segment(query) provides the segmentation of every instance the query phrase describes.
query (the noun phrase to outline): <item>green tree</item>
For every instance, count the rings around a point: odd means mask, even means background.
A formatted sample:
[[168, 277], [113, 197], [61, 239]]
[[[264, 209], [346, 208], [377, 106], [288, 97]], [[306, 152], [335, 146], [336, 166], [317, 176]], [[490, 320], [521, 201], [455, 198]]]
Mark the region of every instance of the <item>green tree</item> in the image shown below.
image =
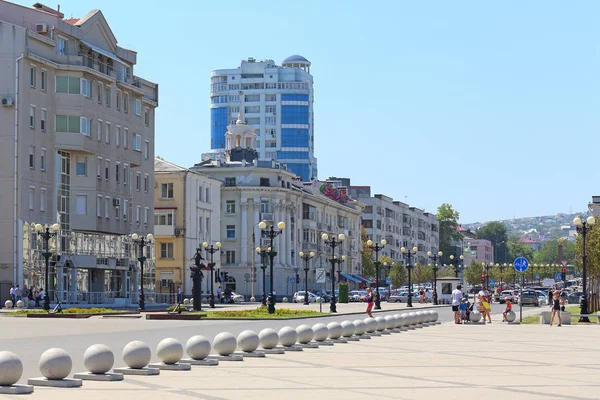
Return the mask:
[[540, 263], [547, 264], [558, 263], [558, 249], [560, 244], [562, 244], [563, 252], [563, 260], [573, 264], [577, 259], [577, 245], [573, 242], [559, 239], [547, 242], [544, 245], [535, 255], [534, 262], [540, 264]]
[[503, 262], [513, 263], [516, 258], [520, 257], [524, 257], [532, 264], [536, 262], [535, 257], [535, 252], [533, 248], [522, 243], [519, 237], [511, 236], [508, 241], [508, 260]]
[[407, 282], [407, 273], [406, 269], [403, 264], [399, 261], [393, 263], [389, 275], [392, 279], [394, 286], [399, 287], [403, 285]]
[[466, 281], [471, 284], [475, 285], [481, 283], [482, 265], [475, 260], [472, 260], [470, 265], [466, 266], [464, 270], [464, 276]]
[[485, 239], [490, 241], [494, 247], [494, 262], [509, 262], [508, 257], [507, 245], [508, 241], [507, 230], [506, 226], [502, 222], [494, 221], [488, 223], [477, 230], [476, 235], [478, 239]]
[[458, 226], [459, 212], [453, 209], [452, 204], [444, 203], [438, 207], [436, 218], [439, 224], [439, 248], [444, 254], [443, 259], [448, 263], [450, 254], [453, 254], [454, 250], [452, 246], [452, 242], [457, 241], [461, 239], [461, 235], [456, 229]]
[[417, 264], [412, 271], [412, 283], [422, 283], [429, 282], [433, 281], [433, 271], [432, 267], [427, 265]]
[[[588, 229], [586, 237], [586, 257], [587, 255], [586, 266], [587, 274], [589, 278], [588, 285], [589, 300], [588, 301], [588, 312], [593, 313], [600, 309], [599, 289], [600, 271], [600, 232], [599, 219], [596, 217], [594, 227], [590, 230]], [[582, 257], [583, 237], [580, 233], [577, 237], [576, 245], [577, 255], [577, 263], [573, 263], [576, 267], [579, 273], [582, 274], [582, 266], [580, 261]]]
[[380, 286], [386, 286], [385, 283], [385, 279], [388, 275], [391, 268], [393, 264], [393, 261], [391, 257], [387, 255], [380, 255], [379, 258], [380, 265], [379, 270], [379, 280]]
[[362, 273], [367, 276], [371, 277], [375, 275], [375, 270], [374, 263], [372, 259], [373, 254], [373, 250], [369, 247], [368, 247], [366, 243], [368, 240], [365, 227], [361, 228], [361, 239], [363, 243], [363, 248], [361, 256]]

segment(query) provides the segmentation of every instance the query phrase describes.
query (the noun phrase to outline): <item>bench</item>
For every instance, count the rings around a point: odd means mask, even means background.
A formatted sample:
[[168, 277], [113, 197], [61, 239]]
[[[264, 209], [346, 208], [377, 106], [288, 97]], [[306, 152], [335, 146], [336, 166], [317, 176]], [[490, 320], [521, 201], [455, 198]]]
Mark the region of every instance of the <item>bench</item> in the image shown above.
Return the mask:
[[[552, 313], [551, 311], [544, 311], [540, 313], [540, 324], [550, 324]], [[573, 315], [569, 312], [564, 311], [560, 311], [561, 318], [562, 320], [562, 324], [566, 325], [570, 325], [571, 323], [571, 317]], [[558, 324], [558, 319], [556, 318], [554, 322]]]

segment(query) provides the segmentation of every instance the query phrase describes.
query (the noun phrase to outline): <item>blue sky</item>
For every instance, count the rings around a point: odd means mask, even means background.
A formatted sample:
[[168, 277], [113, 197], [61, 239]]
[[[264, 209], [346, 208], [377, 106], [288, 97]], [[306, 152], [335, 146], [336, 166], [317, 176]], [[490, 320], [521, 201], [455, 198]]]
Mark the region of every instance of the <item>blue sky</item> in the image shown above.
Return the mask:
[[[315, 149], [321, 179], [331, 176], [351, 177], [353, 185], [371, 185], [374, 193], [381, 193], [433, 212], [443, 202], [451, 203], [460, 213], [463, 223], [584, 210], [592, 195], [599, 195], [597, 158], [599, 114], [598, 1], [528, 1], [483, 2], [479, 1], [328, 1], [306, 0], [301, 2], [195, 1], [102, 1], [60, 0], [65, 17], [79, 17], [100, 6], [121, 45], [139, 51], [135, 74], [160, 83], [160, 106], [157, 112], [156, 154], [184, 166], [192, 166], [209, 147], [209, 76], [212, 69], [233, 68], [246, 58], [282, 60], [292, 54], [301, 54], [311, 61], [315, 92]], [[34, 2], [18, 2], [29, 6]]]

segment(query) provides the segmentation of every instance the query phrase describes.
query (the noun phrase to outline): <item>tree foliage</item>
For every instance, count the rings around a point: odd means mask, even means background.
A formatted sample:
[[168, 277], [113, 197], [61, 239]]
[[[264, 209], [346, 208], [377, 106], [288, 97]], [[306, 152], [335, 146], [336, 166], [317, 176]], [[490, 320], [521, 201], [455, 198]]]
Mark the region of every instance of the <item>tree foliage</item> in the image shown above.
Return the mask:
[[363, 248], [361, 256], [362, 273], [367, 276], [371, 277], [375, 275], [375, 270], [374, 263], [372, 259], [373, 254], [373, 250], [369, 247], [368, 247], [366, 243], [368, 239], [366, 233], [366, 229], [363, 227], [361, 230], [361, 239], [363, 243]]
[[429, 282], [433, 281], [433, 270], [431, 266], [427, 265], [418, 264], [413, 268], [412, 273], [412, 283], [422, 283]]
[[453, 209], [452, 204], [444, 203], [438, 207], [436, 218], [439, 224], [439, 249], [444, 253], [443, 260], [448, 261], [450, 256], [453, 252], [452, 242], [460, 240], [462, 235], [457, 231], [459, 216], [460, 216], [459, 212]]
[[[588, 276], [600, 277], [600, 226], [598, 225], [599, 219], [596, 217], [596, 223], [592, 229], [587, 231], [586, 240], [586, 257], [587, 255], [586, 267]], [[582, 255], [583, 235], [579, 234], [576, 242], [577, 260], [582, 260]], [[580, 262], [572, 264], [577, 265], [579, 271], [581, 272]], [[565, 244], [563, 243], [563, 249]]]
[[482, 265], [473, 259], [469, 265], [465, 267], [464, 272], [465, 281], [473, 285], [481, 283]]
[[573, 242], [559, 239], [547, 242], [545, 244], [535, 255], [534, 262], [539, 264], [542, 263], [546, 264], [549, 263], [559, 263], [558, 254], [559, 245], [562, 244], [563, 252], [563, 261], [566, 261], [570, 264], [576, 264], [577, 260], [577, 245]]
[[530, 263], [530, 264], [535, 262], [535, 252], [533, 248], [523, 243], [519, 237], [513, 236], [509, 238], [507, 247], [508, 251], [508, 255], [506, 260], [501, 262], [512, 263], [517, 257], [525, 257]]
[[401, 261], [397, 261], [392, 264], [391, 270], [388, 276], [392, 277], [393, 286], [399, 287], [407, 283], [407, 272], [404, 266]]
[[488, 223], [477, 230], [476, 235], [478, 239], [485, 239], [490, 241], [494, 247], [494, 261], [499, 263], [510, 262], [508, 256], [508, 239], [506, 226], [502, 223], [497, 221], [493, 221]]

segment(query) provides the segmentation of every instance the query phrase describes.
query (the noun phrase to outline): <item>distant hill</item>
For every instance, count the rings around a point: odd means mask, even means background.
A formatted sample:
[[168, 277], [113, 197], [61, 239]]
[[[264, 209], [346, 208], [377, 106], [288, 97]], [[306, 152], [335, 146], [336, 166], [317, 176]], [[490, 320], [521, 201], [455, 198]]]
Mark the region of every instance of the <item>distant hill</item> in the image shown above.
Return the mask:
[[[542, 242], [570, 236], [573, 241], [574, 226], [572, 224], [573, 219], [577, 216], [584, 218], [588, 216], [589, 212], [582, 212], [580, 213], [562, 213], [550, 216], [528, 217], [503, 220], [497, 221], [504, 224], [507, 228], [509, 237], [512, 236], [527, 237]], [[469, 224], [462, 224], [463, 227], [469, 229], [474, 232], [480, 227], [488, 222], [477, 222]]]

